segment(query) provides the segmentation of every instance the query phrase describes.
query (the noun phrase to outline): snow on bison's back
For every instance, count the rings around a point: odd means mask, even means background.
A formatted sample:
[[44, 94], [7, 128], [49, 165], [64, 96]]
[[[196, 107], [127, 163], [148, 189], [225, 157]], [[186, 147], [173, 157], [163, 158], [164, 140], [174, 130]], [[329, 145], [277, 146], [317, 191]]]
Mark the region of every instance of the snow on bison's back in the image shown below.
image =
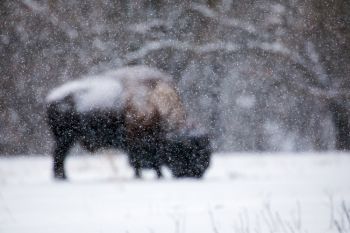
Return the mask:
[[[135, 168], [135, 175], [139, 177], [141, 168], [153, 168], [159, 177], [162, 175], [160, 169], [161, 165], [167, 165], [176, 177], [201, 177], [209, 165], [210, 147], [207, 135], [186, 127], [185, 113], [179, 96], [171, 83], [171, 78], [158, 70], [143, 66], [133, 66], [119, 69], [94, 76], [89, 76], [79, 80], [69, 82], [51, 91], [47, 98], [48, 108], [47, 106], [48, 123], [51, 129], [56, 143], [53, 155], [54, 159], [53, 169], [55, 178], [66, 179], [64, 166], [65, 158], [70, 148], [76, 143], [80, 143], [83, 147], [92, 152], [100, 148], [115, 147], [127, 152], [130, 163]], [[178, 172], [179, 168], [185, 172]], [[199, 162], [203, 164], [193, 164]]]

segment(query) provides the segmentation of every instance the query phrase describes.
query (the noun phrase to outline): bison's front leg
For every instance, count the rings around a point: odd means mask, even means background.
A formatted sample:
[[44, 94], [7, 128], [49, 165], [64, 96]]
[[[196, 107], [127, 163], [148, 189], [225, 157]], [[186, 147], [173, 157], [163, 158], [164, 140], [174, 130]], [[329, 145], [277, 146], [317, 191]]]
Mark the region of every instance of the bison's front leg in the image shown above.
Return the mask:
[[138, 160], [138, 155], [140, 150], [137, 149], [136, 146], [133, 146], [132, 148], [128, 150], [128, 153], [129, 163], [134, 170], [135, 174], [135, 178], [141, 178], [141, 164], [139, 158]]
[[69, 139], [65, 138], [67, 139], [55, 141], [57, 142], [56, 143], [53, 155], [53, 168], [54, 178], [57, 179], [63, 180], [67, 178], [65, 172], [65, 167], [64, 165], [66, 157], [70, 149], [73, 144], [73, 140], [71, 139]]
[[158, 167], [154, 167], [154, 168], [156, 172], [158, 180], [159, 179], [163, 177], [163, 174], [162, 174], [160, 166], [156, 166]]
[[128, 153], [129, 161], [130, 165], [134, 168], [136, 178], [141, 178], [141, 169], [145, 168], [154, 169], [156, 172], [158, 178], [162, 178], [163, 176], [161, 170], [161, 165], [159, 160], [155, 158], [155, 154], [150, 154], [149, 151], [145, 150], [145, 148], [139, 148], [133, 147], [131, 151], [130, 149]]

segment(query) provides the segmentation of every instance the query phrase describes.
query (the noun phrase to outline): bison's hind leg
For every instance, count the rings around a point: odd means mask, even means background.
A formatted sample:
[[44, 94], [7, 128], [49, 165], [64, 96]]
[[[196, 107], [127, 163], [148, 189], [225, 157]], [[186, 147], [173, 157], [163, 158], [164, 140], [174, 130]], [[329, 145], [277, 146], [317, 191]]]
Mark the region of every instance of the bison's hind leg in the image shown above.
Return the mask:
[[54, 178], [59, 180], [63, 180], [67, 179], [67, 177], [65, 173], [65, 165], [64, 167], [66, 157], [71, 147], [73, 146], [74, 142], [73, 138], [68, 138], [68, 137], [56, 141], [56, 143], [53, 155], [53, 168]]
[[129, 163], [134, 170], [135, 174], [135, 178], [141, 178], [141, 165], [140, 161], [137, 157], [139, 152], [140, 151], [135, 148], [132, 148], [132, 149], [128, 151], [128, 155]]
[[135, 172], [135, 178], [140, 179], [141, 177], [141, 167], [139, 166], [134, 166]]

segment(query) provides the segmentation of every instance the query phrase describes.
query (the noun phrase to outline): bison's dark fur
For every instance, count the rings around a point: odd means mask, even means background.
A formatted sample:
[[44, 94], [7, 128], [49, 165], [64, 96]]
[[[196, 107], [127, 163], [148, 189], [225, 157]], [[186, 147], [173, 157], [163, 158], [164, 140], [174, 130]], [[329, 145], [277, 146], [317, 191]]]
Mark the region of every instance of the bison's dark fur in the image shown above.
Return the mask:
[[163, 148], [166, 160], [165, 159], [165, 163], [171, 171], [174, 176], [179, 178], [182, 177], [190, 177], [201, 178], [209, 165], [211, 152], [210, 145], [210, 140], [207, 134], [199, 132], [195, 132], [197, 131], [193, 129], [178, 134], [171, 137], [168, 136], [166, 140], [166, 144]]
[[[89, 95], [95, 90], [82, 81], [76, 81], [53, 91], [49, 96], [47, 109], [48, 123], [52, 131], [55, 141], [55, 148], [53, 154], [54, 163], [53, 167], [54, 177], [60, 179], [66, 179], [64, 163], [70, 148], [77, 142], [84, 148], [91, 152], [101, 148], [106, 148], [110, 147], [124, 150], [128, 154], [130, 165], [135, 168], [135, 176], [140, 177], [140, 168], [153, 168], [157, 173], [158, 177], [162, 177], [161, 166], [166, 165], [171, 171], [175, 177], [201, 177], [209, 165], [211, 151], [208, 135], [200, 132], [195, 127], [187, 127], [184, 111], [179, 97], [171, 83], [169, 77], [157, 70], [141, 66], [134, 66], [103, 74], [98, 82], [110, 82], [109, 86], [116, 86], [115, 91], [118, 95], [111, 93], [103, 95], [99, 92], [97, 96]], [[106, 99], [100, 101], [99, 95]]]

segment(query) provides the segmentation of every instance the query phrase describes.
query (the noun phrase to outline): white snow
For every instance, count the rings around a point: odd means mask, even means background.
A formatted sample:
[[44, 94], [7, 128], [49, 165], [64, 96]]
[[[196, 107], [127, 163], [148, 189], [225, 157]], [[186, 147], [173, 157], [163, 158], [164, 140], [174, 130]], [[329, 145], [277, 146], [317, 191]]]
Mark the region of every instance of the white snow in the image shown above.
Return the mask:
[[163, 39], [165, 40], [151, 41], [147, 42], [146, 44], [139, 49], [133, 52], [128, 53], [125, 58], [129, 61], [132, 61], [138, 59], [143, 58], [150, 53], [158, 50], [172, 48], [170, 49], [175, 49], [181, 51], [190, 51], [202, 55], [220, 50], [228, 52], [236, 52], [242, 50], [242, 47], [235, 43], [219, 41], [214, 42], [206, 43], [199, 45], [183, 41], [168, 39]]
[[[134, 86], [133, 83], [136, 80], [144, 80], [152, 78], [157, 78], [170, 81], [170, 77], [158, 70], [145, 66], [139, 65], [141, 66], [136, 66], [126, 67], [102, 73], [98, 75], [84, 77], [81, 79], [66, 83], [61, 86], [54, 89], [49, 93], [46, 99], [47, 103], [59, 101], [70, 95], [74, 98], [74, 102], [76, 103], [76, 107], [79, 112], [84, 112], [94, 110], [113, 109], [113, 110], [121, 108], [125, 103], [127, 96], [122, 94], [125, 89], [125, 85]], [[140, 86], [139, 89], [134, 93], [139, 94], [144, 91]], [[141, 101], [143, 105], [145, 103]]]
[[157, 69], [143, 65], [138, 65], [134, 66], [127, 66], [114, 70], [108, 71], [102, 74], [101, 75], [101, 76], [105, 76], [116, 79], [121, 80], [133, 80], [131, 81], [144, 79], [144, 80], [152, 78], [158, 78], [166, 80], [170, 80], [170, 77], [166, 74]]
[[206, 175], [202, 180], [174, 180], [167, 171], [165, 179], [157, 180], [152, 171], [146, 172], [144, 180], [133, 179], [133, 172], [127, 164], [125, 155], [113, 155], [110, 151], [93, 156], [70, 156], [66, 164], [70, 182], [58, 182], [51, 179], [51, 160], [50, 156], [0, 157], [0, 232], [12, 233], [19, 232], [47, 233], [78, 232], [90, 233], [101, 232], [157, 232], [161, 233], [192, 232], [235, 232], [239, 233], [280, 232], [306, 232], [310, 233], [339, 232], [339, 227], [344, 232], [349, 232], [350, 228], [344, 209], [350, 207], [350, 158], [348, 154], [335, 153], [319, 154], [315, 153], [299, 154], [216, 154]]
[[256, 101], [256, 99], [254, 95], [241, 95], [237, 97], [235, 101], [237, 105], [243, 108], [247, 108], [247, 109], [251, 108], [255, 105]]
[[141, 23], [133, 24], [128, 27], [129, 30], [137, 33], [144, 34], [150, 31], [154, 28], [163, 27], [161, 26], [168, 27], [167, 22], [163, 21], [165, 20], [154, 19], [146, 22]]
[[201, 14], [205, 17], [213, 19], [218, 21], [219, 24], [231, 27], [236, 27], [244, 30], [250, 33], [256, 34], [258, 31], [254, 25], [248, 22], [245, 22], [236, 18], [232, 18], [226, 17], [220, 14], [220, 13], [213, 10], [207, 6], [203, 4], [194, 3], [191, 5], [191, 9]]
[[103, 76], [99, 77], [97, 76], [95, 77], [91, 77], [66, 83], [50, 92], [46, 99], [47, 102], [52, 102], [61, 100], [69, 95], [73, 96], [76, 104], [77, 110], [81, 112], [89, 111], [95, 109], [104, 109], [120, 107], [122, 105], [121, 101], [122, 87], [121, 83], [117, 80], [112, 79], [108, 77]]

